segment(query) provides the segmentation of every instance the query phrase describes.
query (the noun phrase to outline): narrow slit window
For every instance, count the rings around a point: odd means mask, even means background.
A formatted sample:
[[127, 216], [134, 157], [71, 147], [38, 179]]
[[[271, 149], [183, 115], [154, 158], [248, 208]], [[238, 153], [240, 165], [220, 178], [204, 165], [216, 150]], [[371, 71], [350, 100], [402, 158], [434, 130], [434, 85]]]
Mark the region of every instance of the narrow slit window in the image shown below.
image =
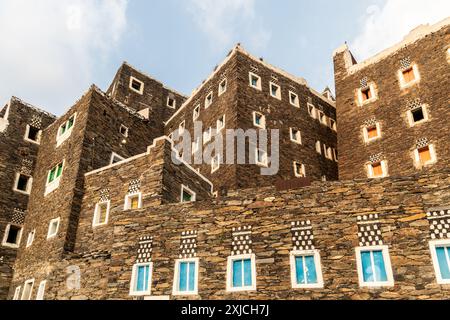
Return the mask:
[[198, 105], [194, 108], [193, 115], [193, 119], [194, 121], [198, 119], [200, 115], [200, 105]]
[[227, 88], [227, 79], [225, 79], [221, 81], [219, 85], [219, 96], [220, 96], [224, 93], [226, 92]]
[[225, 115], [224, 115], [218, 119], [217, 122], [217, 132], [219, 132], [225, 128]]
[[212, 105], [213, 101], [213, 93], [211, 92], [206, 96], [205, 101], [205, 109], [209, 108]]
[[314, 105], [310, 104], [308, 104], [308, 112], [310, 116], [314, 119], [316, 119], [316, 109]]
[[217, 156], [214, 156], [211, 162], [211, 173], [214, 173], [219, 170], [221, 163], [221, 159], [220, 155], [215, 155]]

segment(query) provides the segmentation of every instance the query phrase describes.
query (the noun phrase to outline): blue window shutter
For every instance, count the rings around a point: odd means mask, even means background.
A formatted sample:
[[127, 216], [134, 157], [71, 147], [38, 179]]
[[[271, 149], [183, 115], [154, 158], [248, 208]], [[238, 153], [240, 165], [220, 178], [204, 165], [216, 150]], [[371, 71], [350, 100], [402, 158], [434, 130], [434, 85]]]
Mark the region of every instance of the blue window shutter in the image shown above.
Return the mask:
[[146, 290], [146, 283], [148, 283], [148, 281], [146, 281], [146, 267], [144, 266], [139, 266], [137, 270], [136, 289], [136, 291], [141, 292]]
[[370, 250], [365, 252], [361, 252], [361, 256], [362, 268], [364, 282], [373, 282], [375, 281], [374, 276], [372, 263], [371, 258], [371, 254]]
[[296, 274], [297, 284], [306, 284], [305, 279], [305, 274], [303, 264], [303, 257], [301, 256], [297, 257], [295, 259]]
[[251, 259], [247, 259], [245, 260], [244, 261], [244, 285], [248, 287], [248, 286], [252, 286], [252, 272], [251, 263]]
[[195, 266], [195, 262], [191, 262], [190, 264], [189, 262], [189, 286], [188, 290], [190, 291], [194, 291], [195, 289], [195, 284], [196, 278], [195, 280], [196, 275], [195, 273], [196, 269]]
[[388, 281], [385, 264], [382, 251], [373, 251], [374, 262], [375, 278], [376, 281], [386, 282]]
[[179, 268], [179, 291], [183, 292], [186, 291], [187, 291], [187, 280], [188, 272], [187, 267], [188, 269], [188, 264], [184, 262], [181, 262]]
[[236, 260], [234, 261], [233, 262], [233, 287], [242, 287], [242, 260]]
[[436, 247], [437, 259], [438, 259], [440, 271], [442, 279], [450, 279], [450, 269], [447, 261], [446, 252], [445, 252], [447, 249], [447, 252], [450, 256], [450, 248], [440, 247]]
[[307, 283], [309, 284], [313, 283], [317, 283], [317, 275], [315, 263], [314, 258], [314, 256], [306, 256], [305, 258], [305, 262], [307, 271], [306, 273]]

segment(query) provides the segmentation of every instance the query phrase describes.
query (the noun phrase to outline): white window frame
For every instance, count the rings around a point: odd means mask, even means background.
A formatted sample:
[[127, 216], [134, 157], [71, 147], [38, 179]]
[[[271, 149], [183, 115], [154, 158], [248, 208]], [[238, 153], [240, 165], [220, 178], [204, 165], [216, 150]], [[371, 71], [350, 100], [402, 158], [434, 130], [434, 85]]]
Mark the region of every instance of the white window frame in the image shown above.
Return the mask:
[[[140, 263], [133, 265], [132, 274], [130, 284], [130, 290], [129, 295], [132, 296], [151, 296], [152, 282], [153, 268], [153, 264], [154, 263], [150, 262], [148, 263]], [[138, 267], [142, 267], [140, 266], [149, 266], [150, 272], [148, 279], [148, 290], [144, 292], [139, 292], [134, 289], [136, 285], [137, 277], [137, 273]]]
[[211, 174], [215, 173], [216, 172], [220, 169], [221, 163], [221, 156], [220, 154], [216, 154], [211, 160]]
[[[217, 126], [216, 133], [222, 132], [221, 131], [225, 128], [226, 122], [226, 116], [224, 115], [217, 120], [217, 124], [216, 128]], [[222, 123], [222, 125], [219, 124]], [[221, 121], [222, 120], [224, 121]]]
[[322, 155], [322, 143], [320, 141], [316, 141], [316, 146], [315, 144], [316, 152], [321, 155]]
[[[259, 148], [255, 148], [255, 159], [256, 165], [263, 167], [268, 167], [268, 153], [265, 151]], [[260, 151], [264, 153], [265, 157], [264, 156], [264, 161], [260, 162], [259, 159], [259, 153]]]
[[[269, 82], [269, 88], [270, 96], [279, 100], [282, 100], [281, 91], [281, 86], [273, 82]], [[277, 89], [275, 96], [274, 94], [273, 96], [272, 89], [274, 87], [278, 88]]]
[[41, 301], [45, 300], [44, 299], [46, 286], [47, 281], [45, 280], [44, 280], [40, 282], [36, 296], [36, 300]]
[[382, 176], [376, 177], [374, 176], [372, 163], [367, 164], [368, 174], [368, 178], [371, 179], [380, 179], [385, 178], [389, 176], [388, 171], [388, 164], [386, 160], [382, 160], [381, 163], [383, 174]]
[[381, 125], [379, 122], [376, 123], [377, 137], [371, 138], [369, 138], [368, 126], [366, 126], [363, 128], [363, 132], [364, 140], [366, 143], [370, 143], [377, 140], [381, 139], [382, 136]]
[[414, 127], [421, 124], [429, 121], [429, 118], [427, 105], [423, 104], [422, 106], [421, 104], [422, 111], [424, 118], [424, 119], [417, 122], [414, 121], [413, 111], [414, 111], [420, 108], [415, 108], [407, 111], [407, 116], [410, 127]]
[[[219, 84], [218, 95], [219, 97], [227, 91], [227, 80], [226, 78], [222, 80]], [[225, 85], [223, 88], [223, 83], [225, 83]]]
[[[95, 227], [93, 228], [107, 225], [109, 221], [109, 216], [110, 212], [111, 202], [109, 199], [108, 201], [104, 201], [97, 203], [96, 203], [94, 211], [93, 221], [92, 226]], [[97, 222], [99, 219], [100, 211], [100, 207], [106, 204], [107, 208], [105, 209], [107, 209], [105, 222], [101, 223]]]
[[[294, 161], [293, 164], [295, 177], [300, 178], [305, 178], [306, 176], [306, 170], [305, 165], [297, 161]], [[300, 165], [301, 167], [301, 171], [300, 174], [297, 170], [297, 165]]]
[[[63, 161], [54, 166], [48, 171], [46, 183], [45, 193], [44, 195], [46, 196], [54, 191], [59, 188], [60, 182], [62, 177], [63, 177], [65, 169], [65, 158]], [[62, 162], [62, 171], [61, 176], [60, 176], [56, 178], [51, 182], [49, 182], [50, 172], [51, 174], [52, 169], [59, 166]]]
[[[124, 206], [124, 211], [131, 210], [137, 210], [142, 209], [142, 192], [138, 192], [136, 193], [127, 194], [125, 197]], [[131, 203], [130, 199], [135, 197], [137, 196], [138, 198], [138, 209], [131, 209]]]
[[37, 140], [35, 141], [28, 138], [31, 127], [31, 126], [27, 124], [25, 133], [24, 140], [31, 143], [39, 145], [40, 143], [41, 138], [42, 134], [42, 130], [39, 130], [37, 136]]
[[400, 87], [400, 89], [405, 89], [413, 86], [420, 82], [421, 78], [418, 65], [415, 63], [411, 65], [412, 70], [414, 74], [415, 79], [414, 80], [410, 82], [406, 82], [404, 77], [404, 73], [402, 73], [406, 70], [400, 70], [398, 71], [398, 75]]
[[332, 148], [333, 152], [333, 158], [335, 162], [339, 162], [338, 157], [337, 150], [334, 148]]
[[[266, 130], [266, 119], [265, 115], [259, 112], [255, 111], [253, 113], [253, 125], [258, 128]], [[261, 124], [257, 124], [256, 118], [257, 120], [257, 115], [261, 116]]]
[[[50, 240], [56, 238], [58, 234], [60, 226], [61, 220], [61, 219], [59, 216], [58, 218], [52, 219], [49, 224], [48, 229], [47, 236], [47, 240]], [[54, 223], [57, 223], [55, 232], [53, 233], [51, 233], [51, 228]]]
[[[436, 251], [436, 247], [450, 247], [450, 239], [446, 239], [444, 240], [433, 240], [429, 242], [429, 245], [432, 259], [433, 265], [435, 272], [437, 283], [441, 285], [446, 285], [450, 284], [450, 279], [443, 279], [441, 273], [439, 262]], [[450, 257], [447, 256], [448, 260], [449, 261], [450, 261]], [[447, 254], [447, 249], [446, 251], [446, 256]], [[450, 268], [450, 263], [449, 266]]]
[[[195, 202], [197, 197], [196, 192], [195, 192], [191, 189], [185, 185], [182, 185], [181, 188], [180, 203], [186, 203]], [[186, 202], [183, 200], [183, 196], [184, 192], [190, 193], [189, 194], [192, 196], [192, 200], [188, 202]]]
[[114, 163], [114, 159], [118, 159], [120, 160], [115, 163], [119, 163], [125, 160], [125, 158], [121, 156], [114, 152], [112, 152], [110, 160], [110, 165], [113, 165]]
[[307, 103], [307, 106], [308, 114], [312, 117], [310, 118], [317, 119], [317, 111], [316, 107], [312, 104], [311, 103]]
[[357, 90], [358, 104], [361, 107], [374, 102], [377, 100], [378, 100], [378, 94], [375, 88], [375, 84], [374, 83], [370, 83], [368, 86], [372, 95], [371, 99], [363, 100], [363, 93], [362, 95], [363, 90], [367, 89], [367, 87], [363, 88], [360, 88]]
[[21, 286], [17, 286], [19, 287], [16, 287], [14, 295], [12, 300], [19, 300], [20, 296]]
[[200, 116], [201, 109], [201, 105], [199, 104], [194, 108], [193, 115], [193, 121], [196, 121]]
[[[171, 293], [175, 296], [189, 296], [198, 295], [199, 269], [199, 258], [189, 258], [185, 259], [179, 259], [175, 260], [174, 275], [173, 288], [173, 292]], [[194, 290], [192, 291], [180, 291], [179, 288], [180, 264], [183, 263], [193, 263], [191, 262], [195, 263], [195, 277]]]
[[[21, 297], [21, 300], [31, 300], [34, 284], [35, 279], [30, 279], [26, 281], [25, 281]], [[27, 285], [31, 284], [29, 295], [28, 297], [25, 297], [26, 289]]]
[[[251, 87], [260, 91], [262, 91], [262, 81], [261, 77], [256, 74], [252, 72], [249, 72], [249, 83], [250, 87]], [[255, 87], [252, 83], [252, 77], [254, 77], [258, 79], [257, 81], [257, 85]]]
[[[299, 129], [291, 128], [290, 129], [290, 138], [291, 142], [302, 145], [302, 137], [301, 133]], [[298, 137], [297, 135], [294, 139], [294, 130], [298, 132]]]
[[[135, 77], [131, 76], [130, 79], [129, 84], [129, 88], [133, 91], [141, 95], [143, 95], [144, 91], [144, 82], [140, 80]], [[140, 84], [140, 90], [135, 89], [132, 85], [133, 83], [134, 80]]]
[[[229, 256], [227, 262], [227, 273], [226, 292], [241, 292], [256, 291], [257, 286], [256, 281], [257, 276], [256, 275], [257, 270], [256, 269], [256, 258], [255, 254], [245, 254], [239, 255]], [[244, 287], [233, 287], [233, 262], [236, 260], [245, 260], [250, 258], [251, 262], [252, 284], [251, 286]]]
[[[122, 124], [120, 127], [119, 132], [120, 134], [126, 138], [128, 137], [129, 132], [129, 128]], [[125, 133], [122, 133], [122, 129], [125, 129]]]
[[[77, 118], [77, 114], [76, 112], [69, 117], [68, 117], [66, 121], [59, 126], [57, 131], [56, 138], [56, 143], [57, 141], [56, 147], [58, 147], [60, 146], [71, 136], [73, 129], [76, 125]], [[71, 128], [67, 129], [64, 133], [60, 135], [60, 132], [63, 125], [67, 125], [69, 121], [72, 117], [74, 119], [73, 124]]]
[[31, 247], [34, 241], [36, 232], [36, 229], [33, 230], [28, 233], [26, 247], [27, 248]]
[[319, 120], [318, 118], [319, 122], [323, 125], [328, 126], [328, 122], [327, 120], [328, 118], [324, 112], [319, 110]]
[[337, 132], [337, 124], [336, 120], [335, 120], [331, 118], [329, 118], [330, 122], [330, 127], [333, 131]]
[[419, 149], [423, 149], [421, 148], [416, 148], [414, 151], [414, 159], [415, 167], [417, 168], [421, 168], [433, 165], [434, 164], [437, 162], [437, 157], [434, 144], [430, 144], [428, 145], [431, 157], [431, 160], [423, 164], [421, 163], [420, 158]]
[[[168, 96], [167, 99], [166, 106], [172, 109], [176, 109], [177, 102], [175, 98], [170, 96]], [[171, 100], [173, 101], [173, 105], [171, 107], [170, 103], [170, 99]]]
[[[210, 91], [205, 98], [205, 109], [208, 109], [213, 103], [213, 91]], [[210, 96], [210, 101], [209, 99]]]
[[[295, 93], [293, 91], [289, 91], [289, 103], [293, 106], [299, 108], [300, 108], [299, 96]], [[295, 97], [294, 102], [293, 104], [291, 97], [292, 98], [293, 95]]]
[[[357, 269], [359, 282], [359, 286], [362, 287], [378, 288], [385, 287], [394, 287], [394, 282], [393, 273], [389, 251], [389, 247], [385, 245], [381, 246], [375, 246], [359, 247], [355, 248], [357, 265]], [[386, 273], [388, 281], [386, 282], [365, 282], [362, 268], [362, 264], [361, 253], [365, 251], [382, 251], [382, 253], [386, 270]], [[372, 262], [373, 266], [374, 264], [373, 260]]]
[[328, 160], [333, 160], [333, 148], [329, 147], [325, 145], [324, 144], [325, 150], [325, 155]]
[[[21, 240], [23, 232], [23, 227], [18, 225], [9, 223], [10, 224], [7, 224], [2, 242], [2, 246], [16, 249], [20, 247]], [[20, 231], [18, 232], [16, 244], [6, 243], [11, 227], [12, 226], [20, 228]]]
[[[324, 284], [321, 263], [321, 259], [319, 250], [295, 250], [290, 252], [291, 281], [292, 287], [294, 289], [320, 289], [324, 287]], [[316, 266], [317, 283], [309, 284], [297, 284], [296, 262], [296, 258], [302, 256], [300, 257], [310, 256], [314, 256], [315, 268]]]
[[[13, 188], [13, 191], [19, 193], [26, 195], [30, 195], [32, 188], [33, 179], [32, 176], [28, 175], [18, 172], [17, 174], [16, 172], [15, 180]], [[18, 189], [18, 183], [21, 175], [22, 176], [28, 177], [28, 179], [25, 191], [21, 190]]]

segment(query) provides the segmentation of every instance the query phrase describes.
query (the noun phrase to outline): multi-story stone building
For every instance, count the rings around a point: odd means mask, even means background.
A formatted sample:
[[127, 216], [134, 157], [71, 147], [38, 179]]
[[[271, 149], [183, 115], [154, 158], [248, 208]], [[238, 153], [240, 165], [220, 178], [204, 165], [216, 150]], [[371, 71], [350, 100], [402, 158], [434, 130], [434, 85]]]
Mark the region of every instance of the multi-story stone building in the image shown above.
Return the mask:
[[447, 119], [450, 115], [450, 102], [448, 93], [450, 85], [450, 18], [431, 26], [421, 26], [412, 31], [402, 42], [358, 64], [346, 45], [336, 50], [334, 57], [337, 100], [337, 109], [340, 130], [338, 135], [340, 159], [339, 170], [341, 179], [411, 175], [432, 170], [441, 170], [450, 166], [450, 146]]

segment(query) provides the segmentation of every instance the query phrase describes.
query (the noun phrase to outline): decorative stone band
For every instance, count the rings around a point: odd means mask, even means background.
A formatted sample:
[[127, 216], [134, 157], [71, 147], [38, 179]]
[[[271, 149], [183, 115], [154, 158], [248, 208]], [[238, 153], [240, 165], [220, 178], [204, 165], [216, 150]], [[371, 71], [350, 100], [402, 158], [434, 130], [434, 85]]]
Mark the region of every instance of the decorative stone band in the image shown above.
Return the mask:
[[382, 153], [378, 153], [380, 154], [377, 154], [370, 156], [369, 161], [372, 163], [377, 163], [383, 160], [383, 157]]
[[279, 79], [276, 75], [272, 74], [271, 77], [271, 82], [278, 84], [279, 80]]
[[100, 197], [99, 202], [106, 202], [110, 200], [111, 199], [110, 194], [110, 190], [108, 189], [102, 189], [100, 192]]
[[373, 117], [369, 119], [365, 121], [364, 121], [363, 125], [366, 127], [375, 126], [377, 123], [377, 121], [375, 117]]
[[379, 225], [378, 214], [371, 214], [369, 215], [363, 215], [357, 217], [359, 246], [363, 247], [383, 245], [382, 231]]
[[22, 226], [24, 223], [26, 212], [25, 210], [19, 208], [15, 208], [13, 212], [13, 214], [11, 218], [11, 224], [18, 225]]
[[426, 138], [422, 138], [417, 140], [416, 145], [418, 149], [423, 148], [429, 145], [430, 144], [428, 139]]
[[293, 247], [294, 251], [313, 250], [315, 249], [314, 243], [314, 239], [313, 228], [310, 220], [306, 221], [299, 221], [291, 223], [291, 228]]
[[369, 80], [368, 77], [363, 77], [360, 81], [360, 87], [363, 89], [368, 87]]
[[406, 57], [406, 58], [400, 60], [400, 64], [401, 68], [402, 71], [406, 70], [411, 67], [411, 61], [410, 57]]
[[420, 107], [421, 107], [422, 103], [420, 98], [418, 98], [414, 99], [408, 100], [407, 105], [407, 109], [412, 110], [416, 109]]
[[153, 237], [147, 236], [139, 238], [139, 245], [137, 259], [137, 263], [146, 263], [151, 262], [152, 253]]
[[37, 115], [33, 115], [32, 119], [31, 120], [30, 126], [40, 130], [42, 127], [42, 117]]
[[253, 65], [250, 66], [250, 71], [253, 72], [258, 72], [259, 70], [257, 66]]
[[227, 72], [223, 72], [220, 76], [220, 81], [225, 80], [227, 76]]
[[133, 180], [129, 183], [128, 194], [132, 194], [137, 193], [140, 191], [141, 183], [142, 182], [138, 179], [134, 180]]
[[29, 159], [22, 159], [21, 165], [20, 168], [20, 173], [31, 176], [33, 171], [33, 160]]
[[188, 232], [183, 232], [181, 237], [180, 254], [180, 259], [195, 258], [197, 255], [196, 248], [197, 250], [197, 238], [198, 236], [197, 231], [186, 231]]
[[245, 254], [251, 254], [252, 252], [252, 241], [251, 237], [252, 233], [252, 226], [245, 226], [243, 227], [233, 228], [232, 231], [233, 242], [232, 243], [233, 249], [231, 253], [232, 256], [236, 255]]
[[430, 224], [430, 234], [432, 239], [450, 239], [450, 207], [446, 207], [448, 208], [434, 209], [430, 210], [427, 214], [427, 217]]

